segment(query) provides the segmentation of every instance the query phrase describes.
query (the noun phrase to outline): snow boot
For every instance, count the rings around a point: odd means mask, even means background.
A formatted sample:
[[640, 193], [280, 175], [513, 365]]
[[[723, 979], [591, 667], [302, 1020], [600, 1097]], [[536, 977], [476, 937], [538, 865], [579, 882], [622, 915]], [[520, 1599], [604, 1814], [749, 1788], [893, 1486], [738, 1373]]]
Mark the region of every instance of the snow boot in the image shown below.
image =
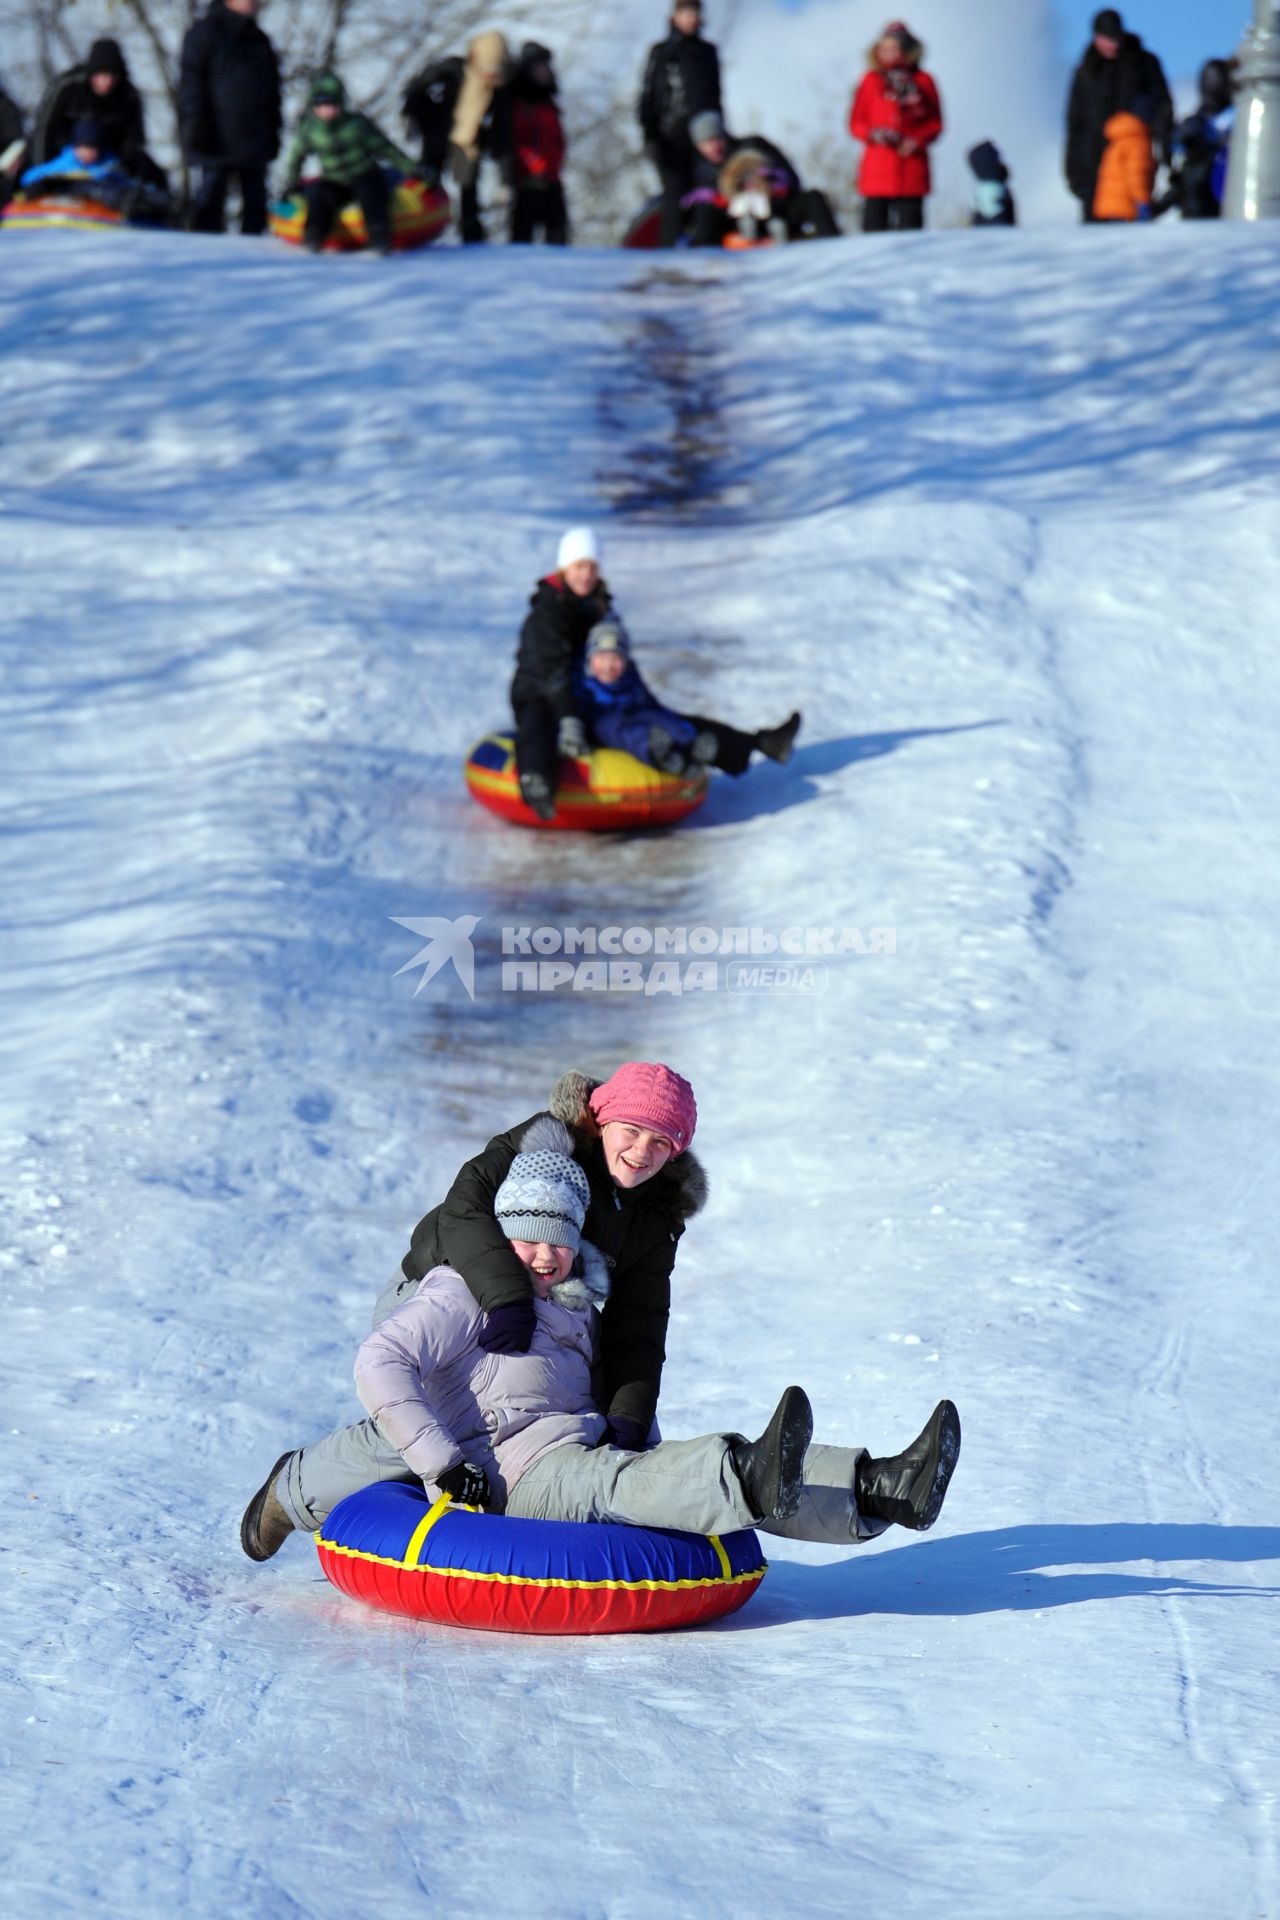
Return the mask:
[[719, 752], [720, 744], [718, 735], [708, 729], [696, 733], [691, 750], [691, 757], [695, 765], [708, 766], [715, 764]]
[[529, 772], [519, 775], [519, 785], [522, 799], [539, 820], [550, 821], [555, 815], [556, 810], [554, 797], [545, 776], [537, 772]]
[[681, 775], [687, 770], [688, 756], [666, 729], [656, 725], [649, 730], [647, 739], [648, 754], [653, 766], [666, 774]]
[[918, 1531], [929, 1529], [937, 1519], [960, 1452], [961, 1434], [958, 1412], [951, 1402], [943, 1399], [916, 1440], [899, 1455], [886, 1458], [861, 1457], [855, 1473], [854, 1493], [857, 1510], [863, 1517], [879, 1519]]
[[754, 744], [765, 756], [784, 765], [791, 757], [795, 738], [800, 728], [802, 716], [799, 711], [794, 711], [785, 722], [773, 728], [759, 730], [754, 737]]
[[802, 1494], [804, 1459], [812, 1436], [813, 1414], [807, 1395], [797, 1385], [786, 1389], [764, 1433], [752, 1443], [737, 1435], [730, 1441], [730, 1457], [750, 1506], [759, 1520], [787, 1518], [797, 1512]]
[[267, 1560], [277, 1552], [294, 1528], [294, 1523], [274, 1492], [275, 1481], [282, 1469], [292, 1458], [294, 1450], [290, 1450], [281, 1455], [245, 1510], [241, 1523], [240, 1536], [242, 1547], [247, 1556], [258, 1562]]

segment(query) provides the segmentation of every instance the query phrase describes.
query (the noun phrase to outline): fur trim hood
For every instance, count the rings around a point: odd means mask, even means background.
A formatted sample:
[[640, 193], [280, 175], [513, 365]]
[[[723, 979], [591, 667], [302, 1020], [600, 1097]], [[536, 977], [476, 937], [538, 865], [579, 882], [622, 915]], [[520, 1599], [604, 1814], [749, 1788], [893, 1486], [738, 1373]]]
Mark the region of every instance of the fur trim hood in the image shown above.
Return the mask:
[[[665, 1166], [639, 1191], [684, 1223], [694, 1217], [706, 1204], [708, 1185], [704, 1168], [692, 1150], [687, 1150]], [[582, 1072], [571, 1070], [561, 1075], [552, 1090], [548, 1103], [549, 1113], [571, 1130], [576, 1142], [585, 1146], [600, 1139], [600, 1129], [588, 1104], [590, 1095], [602, 1082]]]
[[550, 1289], [550, 1299], [560, 1305], [570, 1309], [602, 1308], [609, 1295], [610, 1283], [608, 1264], [603, 1254], [587, 1240], [580, 1242], [577, 1258], [568, 1278]]

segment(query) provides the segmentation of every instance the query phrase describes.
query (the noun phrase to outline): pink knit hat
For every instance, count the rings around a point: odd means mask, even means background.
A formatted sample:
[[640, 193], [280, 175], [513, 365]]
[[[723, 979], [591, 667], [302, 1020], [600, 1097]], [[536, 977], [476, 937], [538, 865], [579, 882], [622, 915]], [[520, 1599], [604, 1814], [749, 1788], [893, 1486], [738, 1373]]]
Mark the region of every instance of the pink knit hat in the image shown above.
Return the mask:
[[667, 1066], [656, 1063], [627, 1062], [589, 1096], [589, 1106], [599, 1125], [618, 1120], [666, 1135], [673, 1143], [673, 1159], [692, 1142], [697, 1120], [696, 1102], [691, 1084]]

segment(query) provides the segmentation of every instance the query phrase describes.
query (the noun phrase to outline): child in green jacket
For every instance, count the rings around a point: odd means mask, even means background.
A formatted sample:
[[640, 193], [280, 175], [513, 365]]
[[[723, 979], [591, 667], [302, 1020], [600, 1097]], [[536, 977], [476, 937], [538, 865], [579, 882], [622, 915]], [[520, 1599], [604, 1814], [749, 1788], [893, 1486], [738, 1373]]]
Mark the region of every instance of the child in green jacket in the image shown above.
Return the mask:
[[[312, 252], [322, 249], [343, 207], [354, 199], [363, 211], [371, 247], [383, 254], [391, 251], [391, 190], [381, 163], [387, 163], [406, 174], [415, 172], [414, 162], [392, 142], [368, 116], [349, 107], [345, 87], [336, 73], [324, 72], [315, 79], [285, 163], [285, 197], [300, 191], [308, 202], [303, 245]], [[301, 183], [301, 167], [309, 157], [319, 161], [319, 175]]]

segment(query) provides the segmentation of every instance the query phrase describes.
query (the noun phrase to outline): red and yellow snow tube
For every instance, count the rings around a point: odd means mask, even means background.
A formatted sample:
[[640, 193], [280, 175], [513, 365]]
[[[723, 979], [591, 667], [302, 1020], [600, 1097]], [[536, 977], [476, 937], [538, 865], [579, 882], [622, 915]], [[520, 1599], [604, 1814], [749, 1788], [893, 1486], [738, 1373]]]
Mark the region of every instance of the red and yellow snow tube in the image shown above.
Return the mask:
[[363, 1489], [339, 1502], [316, 1537], [322, 1571], [337, 1588], [376, 1607], [443, 1624], [498, 1631], [551, 1634], [587, 1634], [663, 1630], [704, 1624], [742, 1608], [768, 1571], [757, 1536], [751, 1529], [713, 1536], [616, 1525], [513, 1519], [431, 1498], [417, 1485], [389, 1481]]
[[[451, 220], [448, 193], [440, 186], [430, 186], [413, 175], [398, 179], [393, 190], [391, 213], [392, 245], [397, 250], [411, 250], [431, 243], [443, 233]], [[344, 207], [325, 245], [325, 251], [357, 251], [368, 247], [368, 233], [361, 208], [353, 202]], [[269, 215], [271, 232], [292, 245], [302, 245], [307, 207], [305, 198], [298, 193], [274, 204]]]
[[111, 206], [87, 196], [34, 192], [19, 194], [6, 205], [0, 218], [6, 228], [32, 230], [65, 229], [85, 231], [126, 226], [127, 222], [119, 207]]
[[482, 739], [472, 750], [465, 765], [466, 785], [474, 798], [499, 817], [517, 824], [567, 830], [614, 831], [673, 824], [689, 816], [706, 798], [709, 776], [704, 768], [679, 776], [665, 774], [617, 749], [597, 748], [587, 760], [561, 759], [554, 819], [541, 822], [520, 797], [513, 736], [497, 732]]

